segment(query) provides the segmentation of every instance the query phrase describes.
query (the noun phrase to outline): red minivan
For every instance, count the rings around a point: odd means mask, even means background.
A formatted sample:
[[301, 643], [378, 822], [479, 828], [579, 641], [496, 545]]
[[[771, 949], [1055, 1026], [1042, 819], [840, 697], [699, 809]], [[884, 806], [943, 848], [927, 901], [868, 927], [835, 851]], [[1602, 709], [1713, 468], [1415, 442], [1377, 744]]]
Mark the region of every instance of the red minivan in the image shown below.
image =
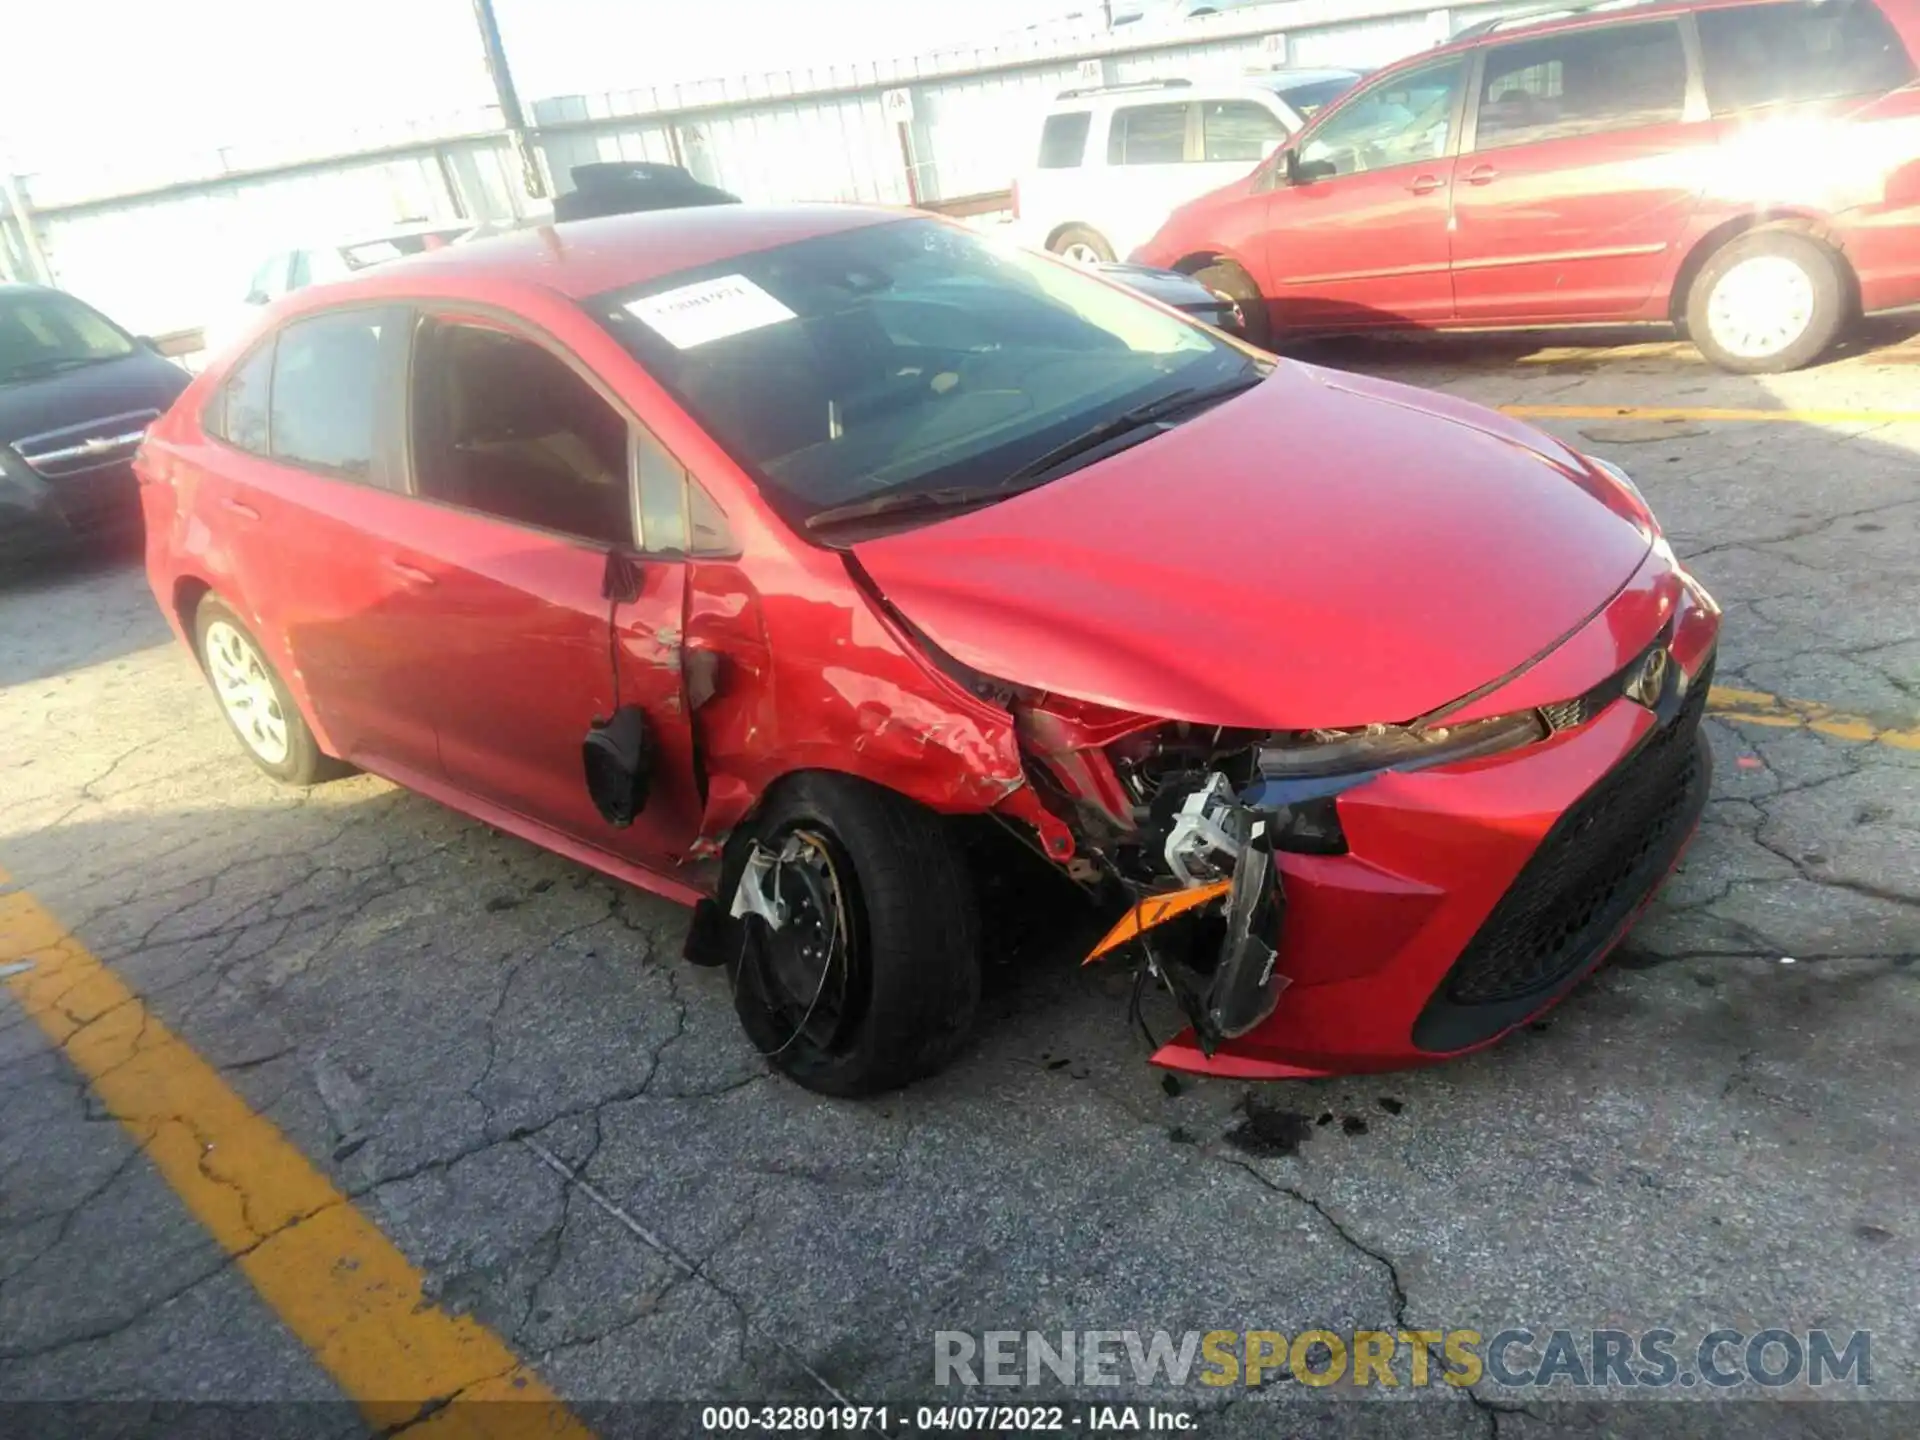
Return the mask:
[[1676, 324], [1718, 366], [1749, 374], [1797, 369], [1825, 351], [1853, 316], [1920, 304], [1920, 4], [1915, 0], [1606, 0], [1592, 5], [1488, 22], [1380, 74], [1327, 109], [1251, 176], [1179, 208], [1133, 260], [1190, 272], [1239, 302], [1256, 341], [1298, 334], [1397, 328], [1504, 328], [1647, 322]]

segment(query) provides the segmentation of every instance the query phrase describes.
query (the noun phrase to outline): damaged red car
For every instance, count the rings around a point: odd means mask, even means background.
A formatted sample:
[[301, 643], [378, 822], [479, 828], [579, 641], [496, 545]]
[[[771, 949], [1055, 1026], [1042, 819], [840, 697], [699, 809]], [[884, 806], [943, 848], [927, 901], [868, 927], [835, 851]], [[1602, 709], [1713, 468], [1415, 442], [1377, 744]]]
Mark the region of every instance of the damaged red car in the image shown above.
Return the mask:
[[584, 221], [439, 252], [285, 300], [152, 429], [140, 455], [152, 588], [256, 763], [296, 785], [361, 766], [617, 878], [696, 906], [689, 958], [728, 967], [745, 1032], [779, 1069], [823, 1093], [867, 1094], [935, 1071], [965, 1038], [980, 993], [980, 910], [966, 834], [1008, 834], [1121, 917], [1097, 951], [1168, 986], [1191, 1024], [1153, 1058], [1201, 1074], [1257, 1078], [1400, 1066], [1482, 1046], [1560, 997], [1616, 942], [1685, 845], [1707, 795], [1704, 706], [1720, 612], [1676, 560], [1628, 476], [1497, 414], [1440, 395], [1272, 358], [1094, 276], [932, 218], [853, 207], [721, 207]]

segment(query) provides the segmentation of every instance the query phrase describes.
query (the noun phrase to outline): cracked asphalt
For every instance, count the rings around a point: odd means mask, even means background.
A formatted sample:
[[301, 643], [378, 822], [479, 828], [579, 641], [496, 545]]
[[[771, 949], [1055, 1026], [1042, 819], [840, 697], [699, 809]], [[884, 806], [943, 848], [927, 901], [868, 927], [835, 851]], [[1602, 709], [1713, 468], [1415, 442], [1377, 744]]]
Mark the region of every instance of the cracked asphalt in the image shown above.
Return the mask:
[[[596, 1430], [696, 1428], [697, 1412], [619, 1408], [625, 1402], [1007, 1399], [933, 1389], [936, 1330], [1673, 1328], [1871, 1330], [1875, 1397], [1920, 1401], [1920, 1106], [1920, 748], [1710, 718], [1715, 794], [1692, 852], [1612, 963], [1542, 1023], [1469, 1060], [1415, 1073], [1263, 1087], [1162, 1080], [1127, 1027], [1125, 977], [1073, 965], [1070, 918], [996, 963], [976, 1040], [946, 1075], [875, 1103], [830, 1103], [771, 1077], [738, 1032], [722, 975], [676, 964], [686, 914], [364, 775], [298, 794], [278, 789], [245, 762], [190, 659], [172, 643], [135, 566], [107, 562], [16, 580], [0, 591], [0, 863], [368, 1217], [426, 1277], [428, 1297], [493, 1329]], [[1842, 359], [1784, 378], [1720, 375], [1681, 345], [1463, 341], [1325, 344], [1307, 357], [1511, 406], [1592, 408], [1539, 423], [1627, 467], [1727, 613], [1717, 684], [1823, 704], [1894, 733], [1920, 726], [1920, 425], [1894, 415], [1920, 405], [1920, 324], [1883, 323]], [[0, 1398], [143, 1401], [112, 1411], [127, 1432], [176, 1433], [178, 1401], [340, 1401], [340, 1390], [21, 1008], [0, 989]], [[1258, 1388], [1156, 1395], [1200, 1414], [1203, 1432], [1482, 1435], [1636, 1434], [1671, 1420], [1664, 1406], [1582, 1409], [1568, 1390], [1437, 1389], [1307, 1412], [1330, 1395], [1286, 1379]], [[1738, 1413], [1753, 1433], [1915, 1433], [1920, 1410], [1752, 1403]], [[1818, 423], [1643, 418], [1620, 409], [1821, 411]], [[339, 1403], [309, 1412], [320, 1433], [364, 1434], [357, 1412]]]

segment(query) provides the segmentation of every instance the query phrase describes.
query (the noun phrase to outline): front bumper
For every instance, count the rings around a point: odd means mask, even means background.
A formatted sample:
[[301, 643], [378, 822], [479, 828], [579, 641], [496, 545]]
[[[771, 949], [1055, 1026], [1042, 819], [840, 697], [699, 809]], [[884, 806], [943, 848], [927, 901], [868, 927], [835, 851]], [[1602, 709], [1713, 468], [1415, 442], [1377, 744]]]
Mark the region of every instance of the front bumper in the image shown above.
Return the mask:
[[79, 541], [92, 536], [117, 536], [136, 532], [141, 523], [141, 502], [130, 464], [122, 462], [50, 480], [31, 472], [17, 473], [11, 468], [0, 479], [0, 558], [19, 560], [68, 551]]
[[1607, 650], [1623, 665], [1656, 634], [1671, 633], [1669, 686], [1657, 712], [1620, 698], [1583, 721], [1524, 749], [1452, 766], [1384, 775], [1341, 796], [1337, 805], [1350, 850], [1345, 855], [1278, 855], [1286, 906], [1275, 968], [1286, 984], [1269, 1019], [1207, 1056], [1190, 1030], [1157, 1051], [1155, 1064], [1218, 1077], [1271, 1079], [1397, 1068], [1439, 1059], [1490, 1043], [1560, 999], [1618, 942], [1684, 849], [1707, 797], [1706, 742], [1700, 731], [1720, 616], [1710, 597], [1659, 548], [1634, 581], [1569, 644]]

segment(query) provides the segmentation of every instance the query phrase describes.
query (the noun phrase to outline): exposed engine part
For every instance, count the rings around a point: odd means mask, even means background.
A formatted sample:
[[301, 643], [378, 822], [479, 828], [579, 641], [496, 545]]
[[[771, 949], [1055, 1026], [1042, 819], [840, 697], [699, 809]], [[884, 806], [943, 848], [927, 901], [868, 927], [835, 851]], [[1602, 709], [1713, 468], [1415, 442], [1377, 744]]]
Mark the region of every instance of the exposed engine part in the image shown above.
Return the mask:
[[1209, 773], [1197, 787], [1185, 793], [1173, 817], [1161, 851], [1168, 869], [1183, 886], [1192, 886], [1214, 881], [1230, 871], [1252, 834], [1252, 812], [1238, 804], [1226, 776], [1218, 771]]
[[780, 894], [779, 868], [800, 858], [798, 837], [789, 836], [781, 851], [776, 852], [755, 841], [735, 886], [729, 914], [736, 920], [755, 914], [766, 922], [769, 929], [777, 932], [786, 925], [788, 918], [787, 904]]

